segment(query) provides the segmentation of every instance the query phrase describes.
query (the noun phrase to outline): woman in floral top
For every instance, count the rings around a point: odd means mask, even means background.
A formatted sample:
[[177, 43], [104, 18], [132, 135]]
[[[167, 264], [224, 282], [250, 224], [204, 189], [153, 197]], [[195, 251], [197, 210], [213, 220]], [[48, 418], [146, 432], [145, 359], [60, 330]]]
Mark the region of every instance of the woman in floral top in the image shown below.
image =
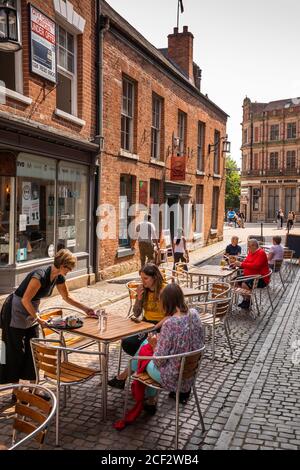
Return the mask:
[[[192, 309], [189, 310], [184, 300], [184, 296], [180, 287], [176, 284], [170, 284], [165, 287], [160, 296], [161, 304], [167, 318], [163, 324], [159, 335], [149, 335], [147, 340], [142, 343], [141, 347], [149, 342], [154, 350], [154, 356], [162, 356], [179, 354], [200, 349], [204, 344], [204, 330], [202, 326], [199, 314], [196, 310]], [[170, 396], [174, 399], [177, 386], [180, 368], [180, 359], [175, 359], [163, 360], [155, 359], [148, 364], [146, 370], [149, 375], [156, 381], [162, 384], [164, 388], [170, 391]], [[143, 408], [153, 414], [156, 411], [155, 402], [156, 390], [147, 387], [145, 395], [149, 399]], [[190, 378], [182, 381], [180, 399], [181, 403], [186, 403], [190, 393], [194, 378]], [[137, 360], [132, 366], [135, 371], [137, 368]]]

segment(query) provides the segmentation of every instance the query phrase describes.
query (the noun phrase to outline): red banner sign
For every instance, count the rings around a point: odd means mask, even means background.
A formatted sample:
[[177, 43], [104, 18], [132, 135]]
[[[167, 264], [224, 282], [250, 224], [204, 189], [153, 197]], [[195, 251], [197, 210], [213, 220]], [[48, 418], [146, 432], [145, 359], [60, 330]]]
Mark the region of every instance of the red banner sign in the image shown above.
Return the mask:
[[186, 157], [184, 156], [174, 156], [174, 154], [171, 158], [171, 180], [174, 181], [184, 181], [186, 176]]

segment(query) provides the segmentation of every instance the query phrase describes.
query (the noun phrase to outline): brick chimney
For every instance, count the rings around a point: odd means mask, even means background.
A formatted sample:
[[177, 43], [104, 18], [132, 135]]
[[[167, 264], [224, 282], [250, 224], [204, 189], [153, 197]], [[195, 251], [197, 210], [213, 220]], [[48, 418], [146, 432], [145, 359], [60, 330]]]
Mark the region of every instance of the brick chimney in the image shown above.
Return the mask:
[[168, 36], [168, 57], [177, 64], [182, 71], [187, 75], [190, 81], [194, 84], [193, 61], [193, 43], [194, 37], [192, 33], [188, 31], [188, 26], [184, 26], [182, 34], [181, 32], [180, 34], [177, 27], [174, 28], [174, 32]]

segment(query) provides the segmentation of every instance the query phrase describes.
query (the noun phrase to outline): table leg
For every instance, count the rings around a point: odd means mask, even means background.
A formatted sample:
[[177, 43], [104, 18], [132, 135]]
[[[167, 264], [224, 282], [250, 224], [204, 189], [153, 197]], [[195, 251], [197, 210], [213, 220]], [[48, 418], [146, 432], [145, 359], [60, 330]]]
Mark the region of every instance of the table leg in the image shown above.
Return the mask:
[[108, 359], [109, 345], [110, 344], [101, 342], [100, 344], [101, 352], [104, 354], [100, 356], [101, 363], [102, 381], [102, 417], [103, 421], [106, 421], [107, 417], [107, 393], [108, 371]]

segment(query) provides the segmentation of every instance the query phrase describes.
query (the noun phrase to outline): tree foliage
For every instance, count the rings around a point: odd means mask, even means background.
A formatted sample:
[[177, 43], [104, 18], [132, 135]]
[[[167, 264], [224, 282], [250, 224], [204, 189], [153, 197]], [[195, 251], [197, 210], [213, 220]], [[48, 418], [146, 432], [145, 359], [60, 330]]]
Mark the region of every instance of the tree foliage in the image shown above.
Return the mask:
[[225, 204], [226, 210], [232, 208], [236, 208], [236, 209], [240, 207], [240, 171], [235, 160], [229, 155], [226, 160], [226, 185]]

